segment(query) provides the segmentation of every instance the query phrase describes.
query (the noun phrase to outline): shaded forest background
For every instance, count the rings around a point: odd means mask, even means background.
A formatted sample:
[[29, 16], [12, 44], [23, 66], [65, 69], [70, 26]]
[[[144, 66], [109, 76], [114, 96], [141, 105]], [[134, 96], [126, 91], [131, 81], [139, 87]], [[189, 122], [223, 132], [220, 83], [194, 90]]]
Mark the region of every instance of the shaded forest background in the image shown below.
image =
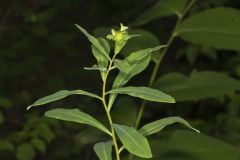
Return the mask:
[[[90, 44], [73, 24], [79, 24], [95, 35], [102, 35], [108, 27], [117, 26], [122, 22], [133, 30], [139, 29], [148, 37], [141, 44], [146, 46], [158, 43], [150, 43], [150, 39], [157, 39], [161, 44], [165, 44], [176, 22], [176, 16], [161, 17], [142, 25], [133, 25], [139, 16], [159, 1], [149, 0], [145, 1], [129, 0], [114, 1], [110, 0], [69, 0], [35, 1], [27, 0], [23, 1], [17, 0], [12, 1], [0, 0], [0, 160], [43, 160], [58, 160], [77, 159], [90, 160], [97, 159], [92, 150], [92, 145], [104, 137], [97, 131], [85, 126], [52, 120], [43, 116], [44, 111], [57, 106], [68, 108], [78, 107], [92, 115], [97, 116], [100, 121], [106, 121], [104, 110], [98, 106], [97, 102], [89, 98], [74, 96], [56, 103], [26, 111], [26, 107], [38, 98], [63, 89], [76, 89], [80, 88], [97, 94], [101, 89], [101, 78], [97, 72], [85, 70], [82, 68], [96, 64], [91, 52]], [[215, 71], [232, 77], [228, 84], [236, 84], [239, 88], [232, 89], [230, 93], [209, 97], [204, 97], [197, 99], [180, 100], [179, 103], [169, 105], [149, 103], [142, 122], [154, 120], [160, 117], [175, 116], [180, 116], [187, 119], [193, 126], [201, 130], [202, 134], [193, 133], [178, 125], [171, 127], [156, 135], [151, 140], [154, 147], [155, 157], [166, 160], [175, 160], [181, 158], [185, 160], [240, 160], [240, 119], [239, 115], [240, 103], [239, 87], [240, 67], [240, 52], [236, 50], [225, 50], [189, 43], [177, 38], [173, 43], [164, 60], [159, 71], [159, 76], [172, 72], [178, 72], [186, 76], [195, 73], [206, 71]], [[141, 102], [142, 101], [120, 96], [113, 111], [116, 120], [131, 126], [134, 122]], [[197, 1], [188, 14], [190, 16], [199, 12], [216, 7], [231, 7], [239, 10], [240, 2], [235, 0], [211, 0], [207, 1]], [[131, 80], [129, 84], [134, 85], [147, 85], [153, 67], [153, 63], [140, 76]], [[129, 42], [127, 49], [138, 48]], [[225, 80], [217, 78], [213, 80], [217, 83]]]

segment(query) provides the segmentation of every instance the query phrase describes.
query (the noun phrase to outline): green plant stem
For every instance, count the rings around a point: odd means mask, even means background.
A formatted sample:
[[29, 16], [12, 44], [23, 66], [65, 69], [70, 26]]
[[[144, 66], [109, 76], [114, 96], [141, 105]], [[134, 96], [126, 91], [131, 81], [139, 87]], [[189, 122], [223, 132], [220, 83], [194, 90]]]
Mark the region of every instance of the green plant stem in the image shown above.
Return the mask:
[[[158, 71], [161, 63], [164, 57], [168, 51], [172, 43], [177, 36], [178, 35], [177, 31], [183, 19], [187, 13], [191, 8], [196, 1], [197, 0], [191, 0], [182, 13], [178, 17], [178, 19], [171, 35], [167, 42], [166, 47], [164, 49], [156, 62], [148, 85], [151, 86], [154, 82], [157, 76]], [[138, 113], [135, 125], [135, 128], [138, 128], [140, 124], [142, 116], [146, 106], [147, 102], [145, 101], [143, 101], [140, 107], [140, 109]]]
[[106, 75], [105, 80], [103, 82], [102, 97], [103, 106], [104, 106], [108, 119], [111, 130], [112, 137], [114, 145], [116, 155], [116, 159], [119, 160], [120, 160], [120, 157], [119, 150], [116, 138], [115, 132], [113, 126], [113, 124], [110, 112], [108, 109], [108, 107], [106, 103], [106, 89], [107, 79], [110, 72], [112, 68], [113, 62], [114, 58], [115, 60], [116, 55], [115, 53], [113, 57], [110, 61]]

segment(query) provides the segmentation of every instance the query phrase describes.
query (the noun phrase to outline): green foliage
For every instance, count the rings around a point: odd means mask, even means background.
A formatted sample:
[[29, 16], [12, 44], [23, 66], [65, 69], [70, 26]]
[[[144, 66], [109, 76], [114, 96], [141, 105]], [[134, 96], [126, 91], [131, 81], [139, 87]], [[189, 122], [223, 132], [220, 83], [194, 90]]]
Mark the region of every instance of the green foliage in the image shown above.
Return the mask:
[[95, 127], [110, 135], [112, 135], [111, 134], [105, 126], [104, 126], [94, 118], [87, 114], [77, 109], [52, 109], [54, 110], [47, 111], [45, 114], [45, 116], [52, 118], [59, 119], [61, 120], [74, 122], [79, 123], [87, 124], [91, 126]]
[[[62, 123], [54, 119], [38, 117], [49, 108], [45, 107], [25, 113], [25, 107], [37, 97], [56, 90], [61, 90], [65, 88], [79, 88], [101, 94], [96, 95], [82, 90], [78, 94], [90, 96], [74, 96], [63, 101], [56, 101], [70, 96], [75, 91], [67, 91], [62, 95], [54, 94], [38, 104], [44, 104], [54, 107], [72, 107], [76, 106], [96, 119], [110, 132], [115, 131], [108, 119], [110, 115], [112, 123], [134, 127], [154, 125], [156, 132], [160, 132], [148, 137], [153, 155], [150, 159], [179, 160], [217, 160], [239, 159], [238, 149], [240, 140], [239, 95], [240, 62], [239, 45], [239, 2], [232, 0], [213, 0], [209, 1], [179, 0], [139, 1], [134, 0], [110, 1], [55, 1], [44, 1], [38, 2], [26, 1], [22, 6], [20, 1], [13, 2], [9, 1], [1, 3], [0, 8], [1, 19], [0, 24], [0, 135], [0, 159], [49, 159], [53, 160], [80, 159], [93, 160], [97, 159], [91, 148], [96, 142], [98, 158], [106, 151], [108, 159], [117, 159], [115, 144], [119, 145], [118, 151], [122, 159], [129, 159], [127, 149], [123, 147], [120, 139], [116, 133], [115, 139], [105, 132], [95, 132], [96, 127], [86, 127], [82, 124]], [[180, 103], [159, 105], [145, 100], [141, 101], [127, 94], [117, 97], [118, 93], [105, 94], [110, 91], [125, 88], [127, 83], [131, 86], [142, 86], [146, 84], [150, 87], [168, 94]], [[217, 140], [206, 135], [180, 131], [171, 134], [174, 128], [169, 127], [165, 130], [161, 130], [163, 126], [176, 121], [168, 121], [161, 124], [162, 120], [153, 121], [159, 118], [178, 115], [188, 119], [190, 124], [205, 133], [222, 140]], [[101, 27], [97, 34], [92, 35], [78, 25], [79, 30], [92, 42], [89, 48], [84, 38], [79, 38], [78, 30], [71, 27], [74, 22], [80, 22], [91, 31], [100, 24], [111, 25], [118, 21], [124, 21], [129, 24], [129, 31], [123, 24], [119, 30], [114, 26]], [[105, 103], [103, 110], [99, 104], [104, 101]], [[101, 83], [105, 83], [104, 95]], [[98, 70], [95, 74], [87, 70]], [[77, 14], [80, 10], [85, 15]], [[157, 49], [152, 52], [147, 52], [152, 49]], [[117, 56], [112, 61], [115, 52]], [[107, 119], [105, 115], [104, 109], [107, 114]], [[96, 97], [99, 101], [92, 99]]]
[[158, 90], [149, 88], [147, 87], [121, 87], [123, 88], [114, 89], [108, 92], [108, 93], [119, 94], [127, 94], [131, 96], [141, 98], [146, 100], [158, 102], [171, 103], [175, 103], [175, 99], [170, 96]]
[[199, 133], [200, 133], [197, 129], [193, 128], [188, 122], [183, 119], [179, 117], [167, 117], [169, 118], [165, 118], [158, 120], [155, 121], [147, 124], [142, 127], [140, 127], [142, 128], [138, 131], [145, 136], [153, 134], [158, 132], [165, 128], [165, 127], [174, 123], [180, 123]]
[[239, 43], [240, 39], [240, 11], [236, 9], [230, 8], [225, 8], [221, 7], [219, 8], [215, 8], [204, 11], [190, 17], [183, 21], [179, 27], [177, 31], [180, 37], [187, 41], [191, 43], [213, 47], [219, 49], [227, 49], [240, 51]]
[[240, 83], [239, 81], [228, 76], [228, 75], [212, 71], [205, 71], [203, 72], [194, 72], [188, 77], [182, 74], [178, 73], [170, 73], [161, 77], [162, 78], [158, 79], [154, 85], [154, 88], [160, 89], [167, 93], [171, 95], [178, 101], [192, 101], [207, 98], [216, 97], [231, 93], [240, 89]]
[[60, 100], [66, 97], [71, 95], [75, 95], [79, 94], [82, 95], [86, 95], [94, 98], [101, 99], [100, 97], [91, 93], [81, 90], [76, 90], [70, 91], [66, 90], [63, 90], [59, 91], [55, 93], [48, 96], [42, 98], [38, 100], [28, 107], [27, 109], [29, 109], [34, 106], [44, 105], [45, 104], [55, 101]]
[[172, 15], [182, 16], [182, 12], [187, 3], [187, 0], [177, 0], [179, 1], [171, 0], [159, 0], [159, 2], [158, 2], [151, 7], [151, 8], [147, 10], [138, 17], [135, 22], [136, 25], [142, 25], [149, 22], [149, 21], [153, 20], [157, 18], [164, 17]]
[[138, 132], [135, 128], [122, 125], [114, 124], [113, 125], [113, 126], [122, 143], [123, 143], [123, 147], [124, 147], [130, 152], [135, 155], [145, 158], [151, 158], [152, 156], [151, 150], [147, 140], [142, 134]]
[[[72, 90], [74, 91], [63, 90], [42, 98], [38, 100], [28, 107], [28, 109], [34, 106], [42, 105], [59, 100], [71, 95], [78, 94], [85, 95], [94, 98], [100, 99], [106, 112], [111, 131], [110, 131], [93, 117], [77, 109], [54, 109], [46, 112], [45, 116], [52, 118], [68, 121], [86, 124], [94, 127], [106, 133], [111, 137], [112, 141], [105, 143], [98, 143], [93, 147], [99, 159], [111, 159], [112, 142], [115, 149], [116, 159], [120, 160], [120, 150], [118, 147], [117, 138], [115, 135], [115, 131], [123, 145], [130, 153], [145, 158], [151, 158], [152, 156], [151, 150], [147, 139], [138, 131], [135, 128], [117, 124], [114, 124], [112, 120], [112, 115], [110, 111], [113, 103], [114, 103], [117, 94], [126, 94], [146, 100], [158, 102], [171, 103], [175, 102], [174, 98], [158, 90], [146, 87], [121, 87], [124, 85], [133, 77], [145, 69], [150, 61], [152, 52], [157, 51], [164, 47], [163, 45], [152, 48], [144, 49], [131, 53], [129, 56], [122, 60], [116, 59], [117, 55], [125, 45], [128, 39], [136, 36], [134, 35], [128, 35], [127, 28], [121, 24], [120, 31], [112, 30], [112, 35], [107, 36], [109, 39], [115, 41], [115, 49], [112, 58], [108, 57], [109, 53], [107, 52], [110, 50], [108, 44], [105, 40], [100, 38], [98, 39], [91, 35], [84, 29], [77, 25], [77, 26], [88, 38], [91, 43], [92, 43], [93, 53], [100, 66], [96, 66], [97, 69], [103, 67], [107, 69], [104, 71], [100, 70], [103, 82], [102, 97], [96, 95], [82, 90]], [[113, 83], [112, 90], [106, 92], [107, 79], [110, 72], [115, 67], [119, 69], [119, 73]], [[31, 141], [36, 148], [42, 152], [44, 152], [44, 143], [38, 140]], [[26, 149], [30, 150], [30, 146], [24, 146], [24, 152], [21, 148], [20, 156], [24, 155]], [[193, 129], [185, 120], [177, 121], [183, 123], [192, 129]], [[150, 127], [154, 126], [159, 128], [159, 123], [151, 123]], [[105, 98], [110, 94], [108, 103]], [[104, 55], [106, 59], [102, 59]], [[171, 123], [165, 122], [169, 125]]]
[[[228, 144], [216, 139], [203, 134], [196, 134], [192, 132], [184, 131], [175, 131], [168, 139], [163, 141], [155, 139], [150, 142], [152, 147], [153, 148], [154, 148], [153, 152], [154, 158], [152, 159], [165, 159], [169, 160], [172, 159], [195, 160], [227, 160], [225, 159], [237, 160], [240, 158], [240, 154], [238, 150], [234, 147]], [[164, 146], [163, 148], [159, 149], [159, 146]]]

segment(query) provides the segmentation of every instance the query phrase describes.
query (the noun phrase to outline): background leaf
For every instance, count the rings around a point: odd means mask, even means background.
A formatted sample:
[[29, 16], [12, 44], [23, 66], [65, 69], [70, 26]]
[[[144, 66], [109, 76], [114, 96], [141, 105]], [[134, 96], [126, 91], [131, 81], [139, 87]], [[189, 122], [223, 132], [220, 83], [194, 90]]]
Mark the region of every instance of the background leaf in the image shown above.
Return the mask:
[[17, 151], [16, 155], [17, 159], [20, 160], [33, 160], [35, 156], [36, 153], [32, 145], [28, 143], [24, 143], [19, 146], [18, 147], [16, 153]]
[[202, 134], [197, 134], [193, 132], [185, 131], [175, 131], [169, 138], [164, 140], [160, 140], [154, 139], [150, 141], [152, 150], [153, 152], [153, 156], [152, 160], [166, 159], [167, 160], [179, 160], [177, 159], [186, 160], [227, 160], [225, 159], [233, 160], [237, 160], [240, 158], [240, 154], [237, 148], [234, 147], [226, 143], [201, 133]]
[[137, 25], [142, 25], [148, 23], [153, 20], [157, 18], [173, 15], [175, 15], [179, 16], [186, 5], [188, 1], [186, 0], [160, 0], [150, 8], [148, 9], [144, 12], [135, 20], [134, 24]]
[[79, 123], [87, 124], [91, 126], [95, 127], [104, 132], [110, 135], [112, 135], [111, 134], [108, 129], [94, 118], [87, 114], [83, 112], [82, 112], [78, 109], [62, 109], [58, 108], [60, 109], [54, 109], [46, 112], [45, 115], [46, 116], [52, 118], [59, 119], [61, 120], [74, 122]]
[[135, 128], [129, 127], [123, 125], [113, 124], [113, 126], [118, 136], [123, 144], [124, 147], [130, 152], [135, 155], [145, 158], [151, 158], [152, 156], [150, 147], [146, 138], [138, 132]]
[[196, 14], [184, 20], [178, 29], [178, 33], [180, 37], [187, 41], [191, 43], [213, 47], [219, 49], [240, 50], [240, 11], [236, 9], [230, 8], [219, 7], [219, 8], [210, 9]]
[[240, 89], [240, 81], [239, 81], [228, 76], [224, 74], [212, 71], [207, 71], [203, 72], [194, 72], [189, 76], [191, 77], [187, 77], [179, 73], [170, 73], [158, 79], [154, 86], [154, 88], [160, 89], [169, 94], [173, 96], [176, 100], [177, 101], [186, 101], [197, 100], [206, 98], [215, 97], [230, 93]]

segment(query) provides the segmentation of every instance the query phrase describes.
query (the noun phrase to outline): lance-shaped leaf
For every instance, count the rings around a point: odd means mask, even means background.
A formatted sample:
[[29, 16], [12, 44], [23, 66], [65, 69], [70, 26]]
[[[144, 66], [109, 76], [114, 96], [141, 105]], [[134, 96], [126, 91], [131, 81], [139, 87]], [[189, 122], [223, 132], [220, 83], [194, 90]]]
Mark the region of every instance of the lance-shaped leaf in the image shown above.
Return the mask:
[[101, 142], [94, 145], [94, 150], [97, 155], [99, 159], [100, 160], [112, 160], [112, 148], [113, 142], [111, 141], [107, 142]]
[[121, 94], [126, 94], [135, 97], [141, 98], [146, 100], [158, 102], [171, 103], [175, 103], [175, 102], [174, 98], [169, 95], [162, 92], [156, 89], [154, 89], [146, 87], [124, 87], [120, 88], [114, 89], [106, 93]]
[[157, 18], [174, 15], [181, 16], [181, 13], [182, 11], [185, 7], [188, 1], [186, 0], [160, 0], [150, 8], [148, 9], [144, 12], [136, 19], [135, 24], [136, 25], [142, 25], [147, 23]]
[[128, 69], [131, 68], [131, 66], [128, 61], [124, 60], [126, 61], [122, 60], [115, 59], [114, 61], [114, 65], [122, 72], [128, 74], [130, 70]]
[[[145, 49], [131, 53], [124, 61], [128, 61], [131, 66], [128, 70], [130, 71], [127, 74], [123, 72], [120, 71], [113, 84], [112, 89], [116, 89], [123, 86], [124, 85], [133, 77], [143, 71], [148, 65], [151, 59], [151, 53], [158, 50], [162, 48], [164, 46], [160, 46], [152, 48], [146, 49]], [[109, 108], [110, 110], [116, 98], [117, 94], [111, 94], [109, 100], [109, 105], [108, 103]]]
[[160, 131], [167, 126], [172, 124], [175, 123], [180, 123], [199, 133], [199, 130], [198, 130], [194, 128], [185, 120], [180, 117], [166, 117], [168, 118], [164, 118], [147, 124], [142, 127], [139, 131], [145, 136], [153, 134]]
[[213, 47], [213, 48], [235, 50], [240, 51], [240, 11], [236, 9], [230, 8], [221, 7], [217, 8], [206, 10], [190, 17], [184, 20], [178, 29], [178, 33], [180, 37], [189, 42], [196, 44]]
[[27, 110], [34, 106], [44, 105], [45, 104], [55, 101], [59, 100], [71, 95], [84, 95], [99, 99], [101, 99], [100, 97], [94, 94], [81, 90], [71, 90], [73, 91], [66, 90], [63, 90], [59, 91], [55, 93], [48, 96], [42, 98], [34, 102], [32, 105], [28, 106]]
[[135, 128], [122, 125], [114, 124], [113, 125], [113, 126], [116, 132], [124, 147], [131, 153], [140, 157], [147, 158], [151, 158], [152, 156], [151, 150], [147, 140], [146, 137], [145, 137], [135, 129]]
[[78, 109], [68, 109], [58, 108], [46, 112], [45, 115], [46, 116], [48, 117], [57, 119], [67, 121], [79, 123], [86, 124], [94, 127], [97, 128], [102, 131], [110, 135], [111, 135], [110, 131], [103, 125], [94, 118], [91, 116], [83, 112], [82, 112]]
[[[108, 64], [108, 58], [102, 54], [101, 55], [101, 51], [94, 45], [92, 45], [92, 52], [98, 63], [98, 67], [101, 68], [107, 68]], [[101, 45], [109, 56], [110, 51], [110, 47], [107, 41], [108, 40], [106, 40], [103, 38], [98, 38], [98, 40]], [[101, 76], [103, 81], [104, 81], [106, 76], [106, 72], [104, 70], [100, 70]]]
[[110, 60], [109, 53], [106, 47], [106, 40], [104, 43], [103, 40], [100, 40], [89, 34], [85, 29], [80, 26], [76, 24], [76, 26], [88, 39], [92, 44], [92, 45], [98, 49], [100, 54], [104, 55], [106, 58]]

